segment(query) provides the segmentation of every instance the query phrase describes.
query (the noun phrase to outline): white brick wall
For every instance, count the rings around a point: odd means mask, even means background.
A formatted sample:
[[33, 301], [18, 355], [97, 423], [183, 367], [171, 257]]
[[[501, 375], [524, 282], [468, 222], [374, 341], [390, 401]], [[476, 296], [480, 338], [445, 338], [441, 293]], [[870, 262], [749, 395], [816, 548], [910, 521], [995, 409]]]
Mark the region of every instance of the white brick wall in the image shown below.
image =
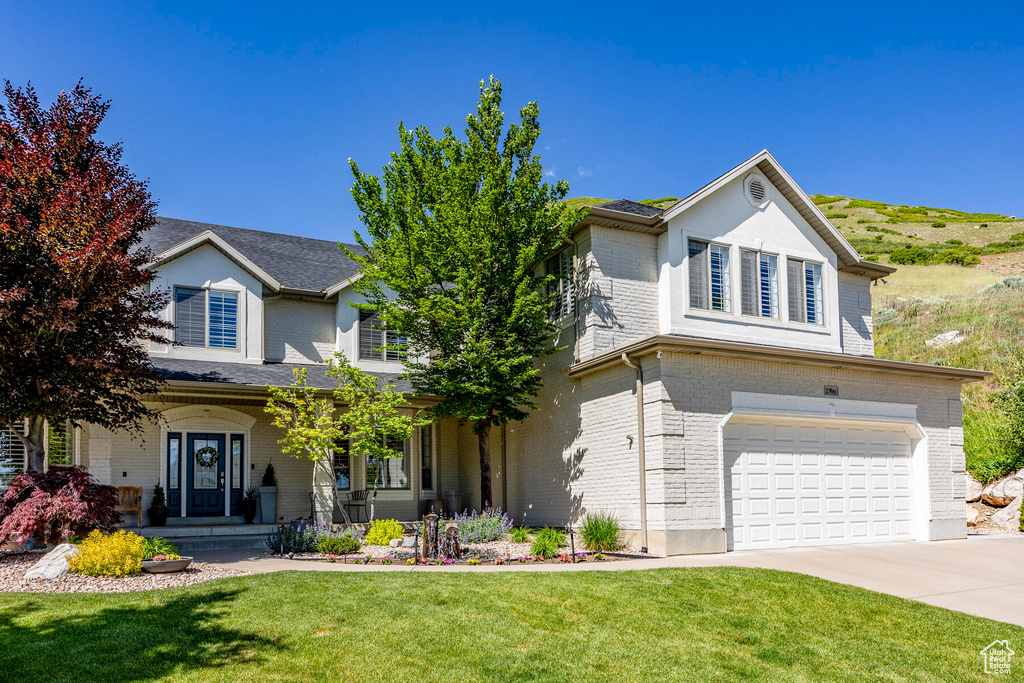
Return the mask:
[[839, 272], [839, 305], [841, 320], [841, 337], [843, 353], [866, 356], [874, 356], [873, 331], [873, 321], [871, 311], [871, 278]]

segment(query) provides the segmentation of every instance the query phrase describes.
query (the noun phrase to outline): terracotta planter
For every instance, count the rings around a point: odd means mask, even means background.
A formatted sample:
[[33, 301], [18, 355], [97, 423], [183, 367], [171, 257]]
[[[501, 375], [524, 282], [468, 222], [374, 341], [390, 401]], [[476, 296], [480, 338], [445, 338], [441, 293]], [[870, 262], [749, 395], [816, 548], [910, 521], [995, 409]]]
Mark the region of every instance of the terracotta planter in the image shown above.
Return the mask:
[[183, 571], [192, 563], [193, 557], [182, 557], [177, 560], [153, 561], [143, 561], [142, 566], [143, 571], [151, 573], [171, 573]]

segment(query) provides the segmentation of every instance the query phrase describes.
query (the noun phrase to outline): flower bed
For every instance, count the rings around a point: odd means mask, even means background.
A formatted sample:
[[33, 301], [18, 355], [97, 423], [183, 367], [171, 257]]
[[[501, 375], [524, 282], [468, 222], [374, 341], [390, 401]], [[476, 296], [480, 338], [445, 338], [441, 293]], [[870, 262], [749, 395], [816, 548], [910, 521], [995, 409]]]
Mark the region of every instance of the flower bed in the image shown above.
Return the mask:
[[[299, 559], [320, 560], [331, 563], [395, 566], [408, 566], [417, 561], [420, 565], [439, 566], [502, 566], [524, 564], [556, 564], [573, 563], [570, 548], [564, 548], [557, 556], [547, 559], [530, 553], [531, 543], [494, 542], [464, 545], [462, 557], [457, 559], [452, 558], [428, 560], [416, 555], [411, 549], [385, 546], [363, 546], [358, 552], [348, 555], [327, 555], [314, 553], [296, 554]], [[619, 552], [611, 553], [593, 553], [577, 549], [576, 563], [597, 562], [610, 562], [633, 559], [644, 559], [652, 556], [627, 548]]]
[[215, 567], [206, 563], [194, 562], [184, 571], [166, 574], [130, 574], [122, 578], [85, 576], [68, 572], [57, 580], [24, 579], [25, 573], [44, 555], [46, 551], [15, 551], [11, 552], [0, 552], [0, 592], [83, 593], [121, 593], [187, 586], [215, 579], [246, 575], [250, 572]]

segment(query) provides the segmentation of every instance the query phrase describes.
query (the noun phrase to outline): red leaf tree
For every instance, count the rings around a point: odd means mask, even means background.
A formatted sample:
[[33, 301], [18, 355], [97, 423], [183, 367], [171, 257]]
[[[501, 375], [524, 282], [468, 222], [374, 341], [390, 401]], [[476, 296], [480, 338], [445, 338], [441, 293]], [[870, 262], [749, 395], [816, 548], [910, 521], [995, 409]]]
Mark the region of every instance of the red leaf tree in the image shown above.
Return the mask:
[[115, 487], [99, 483], [80, 467], [52, 468], [44, 474], [39, 472], [24, 473], [14, 479], [0, 500], [0, 544], [7, 542], [13, 533], [21, 540], [37, 537], [52, 543], [66, 542], [72, 534], [82, 536], [94, 529], [111, 532], [121, 520], [121, 515], [116, 511], [117, 492]]
[[152, 254], [138, 246], [143, 232], [155, 223], [155, 207], [145, 181], [138, 180], [121, 161], [121, 144], [106, 144], [96, 138], [97, 129], [111, 106], [79, 83], [71, 92], [63, 91], [49, 109], [42, 108], [32, 86], [15, 90], [8, 81], [5, 88], [7, 107], [0, 106], [0, 425], [12, 426], [28, 421], [25, 435], [16, 430], [26, 447], [29, 471], [43, 470], [45, 423], [91, 423], [111, 429], [139, 430], [144, 420], [153, 416], [138, 395], [155, 391], [162, 381], [150, 363], [146, 341], [166, 342], [160, 331], [172, 326], [156, 317], [166, 303], [166, 293], [150, 291], [153, 274], [144, 269]]

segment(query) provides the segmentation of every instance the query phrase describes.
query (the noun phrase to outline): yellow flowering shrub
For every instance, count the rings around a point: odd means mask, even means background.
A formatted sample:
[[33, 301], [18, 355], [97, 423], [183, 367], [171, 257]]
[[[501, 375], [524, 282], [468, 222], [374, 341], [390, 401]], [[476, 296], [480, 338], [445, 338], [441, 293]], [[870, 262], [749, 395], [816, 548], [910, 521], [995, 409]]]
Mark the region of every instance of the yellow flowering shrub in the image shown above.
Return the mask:
[[121, 577], [141, 571], [143, 553], [144, 539], [136, 534], [121, 530], [113, 534], [105, 535], [98, 531], [91, 532], [78, 546], [79, 552], [68, 559], [70, 570], [76, 573], [91, 576], [104, 576]]
[[379, 519], [372, 522], [371, 526], [364, 539], [365, 543], [369, 545], [388, 545], [391, 540], [403, 537], [403, 528], [397, 520], [391, 519]]

